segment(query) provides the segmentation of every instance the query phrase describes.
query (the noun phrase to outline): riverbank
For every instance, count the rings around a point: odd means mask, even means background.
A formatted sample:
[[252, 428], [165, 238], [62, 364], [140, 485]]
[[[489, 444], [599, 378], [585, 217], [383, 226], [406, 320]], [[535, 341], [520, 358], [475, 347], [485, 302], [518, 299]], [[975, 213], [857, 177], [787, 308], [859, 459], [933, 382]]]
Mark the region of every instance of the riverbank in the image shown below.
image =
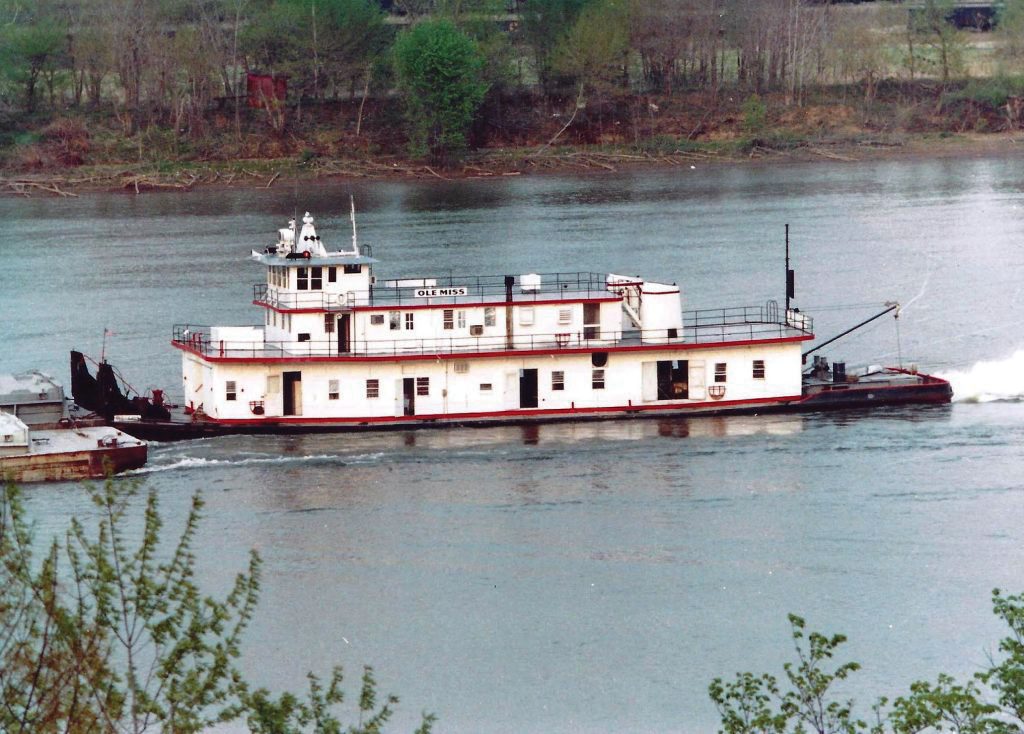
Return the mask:
[[1024, 155], [1024, 132], [1005, 133], [937, 133], [804, 139], [743, 137], [731, 140], [696, 144], [688, 141], [660, 142], [658, 146], [583, 146], [536, 148], [505, 148], [476, 151], [457, 166], [442, 168], [394, 156], [347, 158], [321, 157], [282, 157], [196, 163], [192, 161], [81, 166], [63, 171], [32, 172], [0, 171], [0, 195], [70, 197], [92, 192], [124, 192], [134, 194], [159, 191], [183, 191], [211, 187], [269, 188], [296, 181], [475, 179], [544, 174], [599, 174], [648, 167], [805, 163], [812, 162], [847, 163], [885, 159], [958, 159]]

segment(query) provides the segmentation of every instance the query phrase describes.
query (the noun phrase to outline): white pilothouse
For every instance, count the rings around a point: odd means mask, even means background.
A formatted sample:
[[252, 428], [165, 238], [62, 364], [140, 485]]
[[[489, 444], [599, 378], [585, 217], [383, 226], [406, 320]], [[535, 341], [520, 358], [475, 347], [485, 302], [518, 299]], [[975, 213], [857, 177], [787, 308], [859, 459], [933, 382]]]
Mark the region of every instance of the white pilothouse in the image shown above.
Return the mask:
[[175, 326], [173, 345], [182, 351], [185, 407], [195, 421], [250, 428], [343, 428], [449, 422], [465, 423], [648, 414], [691, 414], [781, 407], [801, 400], [801, 344], [813, 338], [810, 319], [796, 309], [779, 309], [776, 304], [683, 313], [679, 286], [623, 276], [585, 272], [496, 276], [378, 279], [373, 270], [378, 261], [357, 243], [354, 221], [351, 249], [328, 252], [307, 212], [297, 233], [295, 220], [279, 231], [278, 242], [251, 256], [266, 269], [266, 281], [255, 286], [254, 302], [264, 313], [262, 326]]

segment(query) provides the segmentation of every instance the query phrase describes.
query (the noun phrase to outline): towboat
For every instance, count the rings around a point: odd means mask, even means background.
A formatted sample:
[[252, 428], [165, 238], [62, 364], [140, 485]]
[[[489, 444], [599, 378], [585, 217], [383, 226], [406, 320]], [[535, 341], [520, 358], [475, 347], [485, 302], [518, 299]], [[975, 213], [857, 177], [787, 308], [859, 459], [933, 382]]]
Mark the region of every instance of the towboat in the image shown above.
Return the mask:
[[78, 421], [70, 415], [62, 386], [38, 370], [14, 375], [0, 375], [0, 481], [29, 482], [101, 478], [108, 474], [143, 467], [147, 459], [147, 444], [97, 419], [85, 418]]
[[910, 370], [889, 369], [856, 376], [819, 358], [805, 376], [803, 347], [814, 339], [812, 318], [791, 305], [793, 277], [788, 261], [786, 302], [683, 312], [679, 285], [613, 273], [574, 272], [379, 278], [370, 248], [358, 244], [353, 210], [351, 246], [328, 251], [309, 213], [278, 231], [277, 241], [250, 254], [265, 276], [253, 287], [252, 304], [262, 311], [262, 324], [247, 326], [174, 325], [171, 345], [181, 353], [183, 402], [169, 418], [132, 414], [109, 415], [114, 424], [144, 437], [162, 440], [239, 432], [282, 432], [374, 429], [519, 422], [805, 410], [951, 401], [948, 382]]

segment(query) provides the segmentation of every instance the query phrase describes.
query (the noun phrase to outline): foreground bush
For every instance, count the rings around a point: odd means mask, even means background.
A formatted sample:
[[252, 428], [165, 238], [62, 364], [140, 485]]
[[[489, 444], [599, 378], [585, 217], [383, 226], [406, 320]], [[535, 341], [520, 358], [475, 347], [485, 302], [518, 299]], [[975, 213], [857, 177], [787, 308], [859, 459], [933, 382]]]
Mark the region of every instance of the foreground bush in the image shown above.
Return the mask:
[[[259, 555], [252, 550], [248, 568], [237, 575], [231, 591], [222, 599], [204, 595], [195, 580], [196, 550], [193, 543], [204, 503], [199, 494], [194, 495], [184, 526], [172, 548], [161, 542], [162, 523], [154, 490], [145, 497], [141, 538], [134, 544], [125, 526], [135, 508], [138, 484], [109, 478], [102, 486], [88, 488], [99, 515], [92, 533], [76, 518], [64, 538], [54, 538], [43, 558], [35, 559], [33, 539], [17, 487], [8, 484], [0, 495], [0, 732], [23, 734], [162, 731], [184, 734], [202, 731], [215, 723], [242, 718], [253, 732], [338, 734], [344, 729], [330, 709], [343, 701], [341, 668], [335, 669], [326, 685], [310, 673], [308, 693], [302, 698], [287, 692], [275, 698], [265, 689], [253, 690], [237, 667], [242, 636], [257, 606], [261, 566]], [[345, 728], [351, 732], [379, 732], [399, 699], [390, 695], [379, 705], [373, 670], [365, 667], [358, 704], [359, 724]], [[425, 715], [419, 732], [428, 733], [434, 717]]]
[[789, 618], [797, 661], [785, 664], [783, 680], [769, 674], [739, 673], [731, 683], [717, 677], [709, 687], [709, 694], [719, 713], [724, 734], [809, 734], [849, 734], [864, 730], [876, 734], [916, 734], [920, 732], [955, 732], [959, 734], [1019, 734], [1024, 731], [1024, 595], [1005, 595], [998, 589], [993, 591], [993, 611], [1010, 629], [999, 645], [1001, 657], [963, 683], [946, 674], [939, 674], [935, 683], [919, 681], [912, 684], [908, 693], [891, 701], [883, 697], [872, 706], [873, 720], [869, 723], [854, 716], [854, 701], [837, 698], [833, 686], [861, 668], [856, 662], [837, 663], [832, 660], [847, 637], [839, 634], [829, 637], [816, 632], [805, 633], [805, 620], [793, 614]]

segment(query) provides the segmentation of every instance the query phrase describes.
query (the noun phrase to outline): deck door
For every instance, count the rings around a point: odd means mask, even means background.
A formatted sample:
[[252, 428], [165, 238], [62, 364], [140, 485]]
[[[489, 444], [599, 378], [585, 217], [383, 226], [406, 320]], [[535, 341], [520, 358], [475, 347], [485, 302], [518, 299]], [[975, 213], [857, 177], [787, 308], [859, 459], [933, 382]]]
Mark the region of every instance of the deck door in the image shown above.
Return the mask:
[[337, 326], [338, 350], [339, 354], [344, 354], [351, 351], [351, 329], [352, 315], [347, 313], [339, 316]]
[[538, 369], [521, 369], [519, 372], [519, 408], [538, 408]]
[[701, 360], [691, 360], [689, 363], [689, 395], [691, 399], [702, 400], [706, 400], [706, 372], [705, 361]]
[[302, 394], [301, 371], [285, 371], [283, 375], [283, 415], [288, 416], [302, 416]]
[[642, 400], [645, 402], [652, 402], [658, 400], [658, 362], [642, 362]]
[[403, 378], [403, 415], [407, 416], [411, 416], [415, 415], [415, 406], [416, 386], [415, 388], [416, 378], [408, 377], [410, 378]]

